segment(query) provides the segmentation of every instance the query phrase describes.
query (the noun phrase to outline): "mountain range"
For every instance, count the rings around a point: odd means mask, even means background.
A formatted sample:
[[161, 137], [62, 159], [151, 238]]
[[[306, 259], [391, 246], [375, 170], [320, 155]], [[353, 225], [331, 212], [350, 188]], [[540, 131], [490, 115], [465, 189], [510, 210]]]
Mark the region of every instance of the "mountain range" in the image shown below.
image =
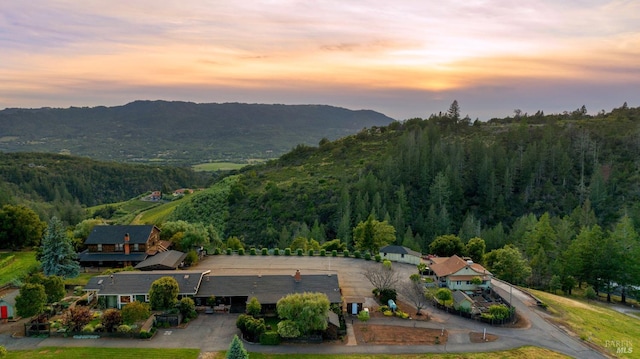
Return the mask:
[[297, 105], [225, 103], [204, 103], [156, 101], [136, 101], [122, 106], [108, 107], [87, 107], [23, 109], [13, 108], [0, 111], [0, 152], [42, 152], [68, 154], [107, 161], [179, 164], [191, 164], [212, 161], [227, 161], [244, 162], [250, 159], [262, 159], [277, 158], [299, 144], [315, 145], [324, 138], [332, 140], [356, 133], [366, 127], [384, 126], [392, 122], [392, 118], [371, 110], [353, 110], [325, 105]]

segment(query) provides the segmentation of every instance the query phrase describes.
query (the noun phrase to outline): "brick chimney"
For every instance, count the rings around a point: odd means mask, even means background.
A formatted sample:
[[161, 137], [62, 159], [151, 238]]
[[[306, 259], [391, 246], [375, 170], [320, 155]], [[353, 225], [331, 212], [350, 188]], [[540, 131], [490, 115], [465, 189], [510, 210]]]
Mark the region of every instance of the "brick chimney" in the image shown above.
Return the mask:
[[129, 255], [130, 254], [130, 250], [129, 243], [130, 237], [128, 233], [126, 233], [124, 237], [124, 251], [125, 255]]
[[295, 283], [296, 282], [300, 282], [301, 280], [301, 275], [299, 270], [296, 270], [296, 272], [294, 276]]

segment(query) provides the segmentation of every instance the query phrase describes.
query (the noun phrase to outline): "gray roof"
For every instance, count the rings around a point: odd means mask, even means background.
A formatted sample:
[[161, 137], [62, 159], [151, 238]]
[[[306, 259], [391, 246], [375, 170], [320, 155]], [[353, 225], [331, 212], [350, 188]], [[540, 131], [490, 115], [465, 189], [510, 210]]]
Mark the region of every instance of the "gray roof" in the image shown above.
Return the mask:
[[101, 261], [106, 262], [123, 262], [127, 261], [134, 262], [141, 262], [145, 260], [148, 255], [144, 252], [132, 252], [128, 255], [122, 252], [88, 252], [88, 249], [79, 254], [79, 262], [97, 262]]
[[467, 300], [472, 303], [474, 303], [474, 302], [467, 294], [462, 291], [458, 290], [454, 290], [456, 291], [453, 291], [452, 295], [454, 302], [455, 303], [459, 303], [465, 300]]
[[176, 269], [184, 259], [187, 254], [179, 251], [171, 250], [166, 251], [158, 253], [154, 255], [149, 257], [135, 266], [136, 269], [146, 270], [163, 269]]
[[278, 275], [226, 276], [207, 275], [202, 282], [197, 297], [208, 297], [213, 295], [217, 297], [235, 297], [239, 296], [252, 297], [256, 297], [261, 304], [275, 304], [280, 299], [288, 294], [310, 292], [318, 292], [326, 294], [331, 303], [341, 303], [341, 296], [337, 273], [329, 274], [301, 275], [301, 281], [297, 283], [292, 275]]
[[384, 247], [379, 250], [380, 253], [386, 253], [403, 254], [407, 254], [419, 257], [423, 256], [419, 252], [409, 249], [409, 248], [397, 245], [389, 245]]
[[83, 290], [88, 291], [98, 291], [99, 295], [138, 294], [148, 294], [152, 283], [157, 279], [168, 276], [174, 278], [178, 282], [180, 295], [195, 295], [198, 291], [203, 276], [210, 271], [177, 271], [127, 271], [114, 273], [112, 279], [110, 275], [93, 276]]
[[96, 225], [91, 232], [85, 242], [86, 245], [93, 244], [109, 244], [124, 243], [124, 236], [128, 233], [130, 237], [129, 243], [134, 244], [142, 244], [146, 243], [155, 225]]

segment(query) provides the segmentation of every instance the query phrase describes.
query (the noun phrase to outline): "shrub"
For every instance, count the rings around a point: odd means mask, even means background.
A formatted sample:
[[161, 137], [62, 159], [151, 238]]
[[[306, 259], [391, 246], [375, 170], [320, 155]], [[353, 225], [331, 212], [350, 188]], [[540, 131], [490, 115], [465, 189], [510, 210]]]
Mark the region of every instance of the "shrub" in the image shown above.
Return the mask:
[[362, 257], [361, 256], [360, 251], [356, 250], [354, 252], [354, 258], [358, 259]]
[[350, 257], [350, 254], [349, 250], [344, 250], [343, 253], [343, 257]]
[[214, 250], [213, 254], [216, 255], [220, 255], [221, 251], [220, 253], [220, 248], [216, 247]]
[[82, 328], [82, 332], [86, 332], [91, 333], [95, 331], [94, 325], [88, 324]]
[[259, 340], [260, 344], [265, 345], [279, 345], [281, 340], [281, 339], [277, 331], [268, 331], [266, 332], [261, 334]]
[[371, 254], [368, 252], [367, 251], [364, 255], [364, 259], [368, 261], [371, 260]]
[[505, 305], [504, 304], [501, 304], [497, 305], [491, 305], [489, 308], [489, 312], [494, 318], [498, 320], [502, 320], [508, 318], [510, 313], [510, 309]]
[[251, 297], [251, 299], [247, 302], [246, 307], [246, 313], [252, 316], [258, 316], [261, 312], [262, 307], [260, 303], [256, 297]]
[[381, 303], [388, 303], [389, 299], [396, 301], [397, 297], [397, 293], [395, 289], [384, 289], [380, 291], [380, 299]]
[[314, 257], [315, 251], [313, 249], [309, 249], [308, 252], [308, 256], [312, 257], [313, 255]]
[[124, 324], [117, 326], [117, 332], [122, 333], [130, 333], [131, 331], [131, 327], [125, 324]]
[[94, 326], [94, 332], [103, 332], [104, 330], [103, 324], [99, 323]]
[[196, 251], [194, 250], [192, 250], [188, 252], [186, 257], [185, 257], [184, 261], [187, 266], [196, 265], [198, 262], [198, 255]]
[[379, 311], [385, 313], [383, 312], [388, 311], [391, 309], [386, 305], [381, 305], [378, 309]]
[[153, 333], [145, 330], [140, 330], [139, 334], [139, 338], [142, 339], [148, 339], [152, 337], [153, 335]]
[[116, 309], [107, 309], [102, 316], [101, 323], [104, 328], [105, 332], [111, 332], [115, 331], [118, 326], [122, 325], [123, 321], [122, 316], [120, 311]]
[[387, 310], [383, 312], [384, 317], [385, 316], [389, 316], [387, 317], [393, 316], [393, 312], [391, 310]]
[[244, 336], [250, 341], [255, 342], [257, 338], [258, 340], [260, 335], [266, 331], [266, 326], [263, 318], [258, 319], [246, 314], [241, 314], [238, 318], [236, 322], [236, 326], [240, 329]]
[[184, 297], [179, 301], [177, 306], [179, 311], [185, 319], [185, 320], [194, 318], [198, 315], [197, 314], [195, 310], [195, 305], [194, 300], [188, 297]]
[[82, 330], [83, 327], [91, 322], [92, 318], [91, 312], [88, 307], [80, 306], [75, 306], [65, 312], [61, 319], [62, 322], [65, 328], [69, 331], [77, 332]]
[[261, 254], [264, 256], [268, 255], [268, 249], [266, 248], [262, 248], [261, 250]]
[[406, 313], [399, 310], [398, 309], [395, 313], [396, 317], [402, 318], [403, 319], [407, 319], [409, 316], [410, 315]]
[[273, 255], [276, 256], [277, 256], [281, 253], [280, 252], [279, 248], [275, 248], [273, 251]]
[[374, 258], [376, 262], [380, 262], [381, 260], [381, 256], [378, 254], [376, 254]]
[[256, 248], [251, 248], [250, 250], [250, 254], [251, 256], [255, 256], [256, 254]]
[[332, 250], [332, 257], [337, 257], [338, 252], [336, 251], [338, 250]]
[[127, 324], [132, 324], [138, 321], [146, 320], [150, 315], [150, 308], [149, 304], [139, 301], [135, 301], [128, 304], [122, 309], [121, 313], [123, 322]]
[[74, 289], [74, 295], [78, 296], [82, 296], [84, 294], [83, 287], [81, 286], [75, 286]]
[[326, 255], [326, 251], [325, 249], [321, 249], [320, 251], [320, 255], [321, 257], [325, 257]]
[[239, 248], [237, 252], [238, 252], [238, 255], [243, 255], [245, 254], [244, 249], [245, 248]]
[[299, 248], [295, 251], [297, 251], [297, 256], [303, 256], [303, 249]]
[[291, 254], [291, 249], [289, 248], [285, 248], [285, 250], [284, 255], [286, 256], [290, 256]]
[[227, 248], [226, 250], [226, 254], [229, 255], [233, 254], [232, 253], [232, 249], [231, 248]]

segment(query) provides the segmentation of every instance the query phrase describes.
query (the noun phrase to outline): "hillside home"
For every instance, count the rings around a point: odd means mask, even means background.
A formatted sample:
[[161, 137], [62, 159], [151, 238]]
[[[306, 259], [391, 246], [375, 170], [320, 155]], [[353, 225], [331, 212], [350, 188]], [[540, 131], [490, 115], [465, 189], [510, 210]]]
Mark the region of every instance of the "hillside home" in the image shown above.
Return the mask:
[[149, 302], [149, 292], [153, 282], [163, 277], [172, 277], [177, 281], [179, 288], [178, 300], [184, 297], [194, 297], [197, 293], [202, 282], [203, 277], [211, 271], [149, 271], [145, 272], [133, 271], [118, 272], [111, 275], [104, 275], [92, 277], [83, 290], [89, 293], [90, 300], [96, 297], [104, 304], [106, 308], [116, 308], [120, 309], [127, 304], [133, 301]]
[[210, 275], [206, 276], [194, 300], [202, 306], [211, 295], [215, 296], [219, 303], [226, 306], [230, 312], [244, 312], [247, 301], [252, 297], [256, 297], [261, 304], [263, 312], [275, 312], [277, 301], [288, 294], [311, 292], [318, 292], [326, 294], [331, 304], [337, 304], [342, 302], [341, 293], [337, 273], [303, 275], [297, 270], [294, 275], [234, 275], [222, 276]]
[[413, 264], [416, 265], [422, 262], [421, 256], [422, 257], [421, 253], [417, 252], [406, 247], [395, 245], [389, 245], [384, 247], [379, 250], [379, 254], [383, 260], [386, 259], [397, 262]]
[[[452, 290], [473, 291], [477, 289], [488, 289], [491, 285], [492, 274], [481, 265], [470, 260], [465, 260], [456, 255], [449, 257], [438, 257], [430, 258], [430, 263], [429, 267], [436, 278], [436, 282], [441, 287], [446, 287]], [[481, 278], [481, 284], [476, 285], [471, 282], [475, 276]]]
[[134, 266], [142, 262], [149, 257], [161, 252], [167, 251], [171, 243], [168, 241], [160, 241], [160, 230], [154, 225], [102, 225], [95, 226], [85, 242], [87, 249], [79, 254], [79, 258], [80, 264], [84, 267], [117, 267]]
[[219, 307], [228, 312], [244, 312], [248, 300], [252, 297], [256, 297], [262, 305], [263, 312], [275, 311], [277, 301], [288, 294], [310, 292], [318, 292], [326, 294], [330, 302], [338, 304], [342, 302], [341, 293], [337, 273], [306, 275], [301, 275], [299, 271], [292, 275], [210, 275], [210, 271], [181, 270], [177, 271], [130, 271], [92, 277], [84, 289], [89, 295], [90, 300], [96, 297], [108, 308], [116, 308], [120, 309], [128, 303], [135, 301], [149, 302], [149, 293], [152, 283], [159, 278], [167, 276], [173, 277], [179, 284], [179, 299], [183, 297], [191, 297], [197, 305], [202, 306], [207, 305], [207, 298], [215, 296]]

